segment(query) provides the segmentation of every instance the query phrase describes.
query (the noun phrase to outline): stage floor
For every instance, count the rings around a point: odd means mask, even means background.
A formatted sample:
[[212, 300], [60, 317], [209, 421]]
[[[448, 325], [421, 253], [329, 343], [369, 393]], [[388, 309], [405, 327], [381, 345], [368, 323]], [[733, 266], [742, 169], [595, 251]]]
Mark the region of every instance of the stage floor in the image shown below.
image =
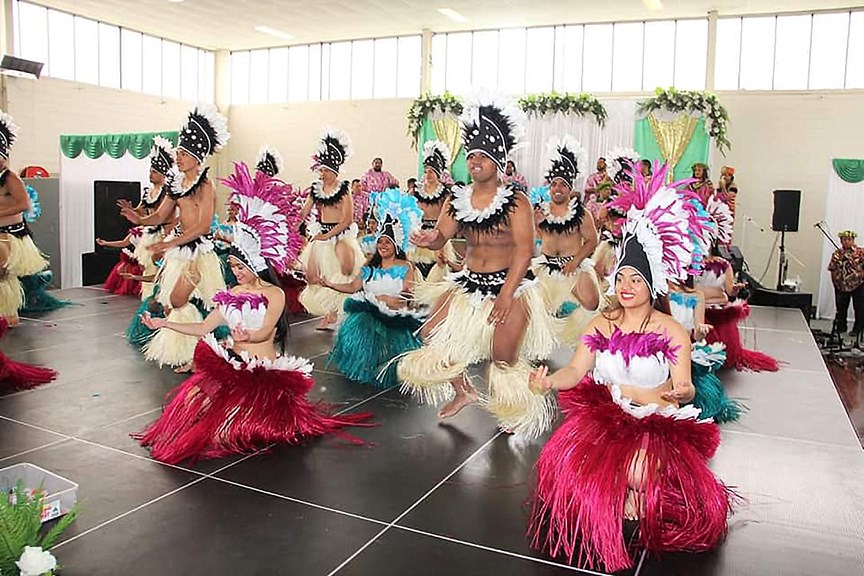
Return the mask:
[[[381, 426], [357, 432], [375, 445], [359, 449], [335, 438], [259, 454], [177, 467], [155, 463], [130, 437], [158, 416], [163, 396], [183, 378], [147, 363], [121, 337], [138, 301], [110, 295], [91, 287], [59, 293], [79, 304], [37, 319], [27, 319], [0, 342], [3, 351], [15, 359], [52, 366], [61, 373], [58, 381], [39, 389], [0, 397], [0, 467], [28, 461], [79, 483], [80, 515], [55, 550], [65, 576], [136, 575], [422, 575], [445, 574], [534, 575], [586, 573], [531, 552], [525, 538], [530, 473], [543, 442], [521, 443], [496, 431], [494, 420], [477, 408], [468, 408], [446, 424], [439, 423], [434, 411], [393, 390], [378, 390], [348, 382], [325, 365], [332, 335], [314, 331], [315, 320], [293, 324], [290, 352], [312, 358], [316, 365], [314, 397], [339, 405], [342, 411], [370, 410]], [[723, 443], [712, 464], [717, 473], [747, 500], [731, 519], [728, 539], [716, 552], [642, 557], [628, 575], [864, 575], [864, 453], [800, 311], [756, 307], [742, 332], [745, 342], [787, 362], [778, 374], [722, 373], [730, 395], [744, 400], [749, 408], [740, 423], [723, 427]]]

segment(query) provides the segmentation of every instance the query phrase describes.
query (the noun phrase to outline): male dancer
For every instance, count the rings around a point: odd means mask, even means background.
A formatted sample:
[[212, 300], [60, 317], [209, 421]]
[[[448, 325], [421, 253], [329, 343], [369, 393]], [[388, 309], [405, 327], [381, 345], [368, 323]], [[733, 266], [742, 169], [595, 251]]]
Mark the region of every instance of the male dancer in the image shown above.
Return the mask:
[[24, 293], [19, 278], [39, 273], [47, 267], [48, 263], [33, 242], [30, 231], [22, 215], [30, 209], [30, 199], [23, 182], [19, 176], [8, 168], [9, 151], [16, 140], [18, 127], [13, 123], [11, 116], [0, 110], [0, 317], [6, 318], [8, 325], [12, 327], [19, 325], [18, 310], [24, 306]]
[[425, 342], [423, 348], [406, 354], [399, 363], [398, 372], [404, 388], [433, 402], [450, 400], [439, 412], [439, 417], [448, 418], [479, 399], [479, 394], [468, 382], [465, 372], [469, 364], [490, 361], [488, 376], [489, 393], [482, 404], [496, 416], [502, 429], [530, 437], [540, 435], [551, 423], [554, 413], [551, 397], [533, 394], [528, 385], [532, 360], [547, 358], [555, 346], [555, 319], [546, 311], [540, 289], [529, 269], [534, 245], [533, 209], [518, 184], [502, 186], [501, 179], [509, 155], [524, 137], [524, 116], [514, 103], [500, 96], [482, 97], [465, 105], [461, 121], [469, 171], [474, 182], [473, 186], [457, 186], [446, 203], [435, 228], [414, 233], [412, 240], [415, 245], [433, 250], [441, 250], [448, 240], [461, 232], [467, 240], [465, 268], [441, 284], [428, 320], [422, 331]]

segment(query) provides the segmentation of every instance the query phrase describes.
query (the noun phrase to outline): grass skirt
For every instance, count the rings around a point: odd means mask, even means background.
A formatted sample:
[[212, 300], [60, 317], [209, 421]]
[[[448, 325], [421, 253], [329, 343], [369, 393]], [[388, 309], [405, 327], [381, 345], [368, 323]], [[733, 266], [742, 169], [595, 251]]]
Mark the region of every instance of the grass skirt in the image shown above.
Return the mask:
[[21, 310], [22, 313], [40, 313], [53, 311], [63, 308], [72, 304], [70, 300], [60, 300], [54, 297], [46, 291], [46, 287], [52, 282], [53, 277], [50, 270], [46, 270], [37, 274], [20, 278], [24, 293], [24, 306]]
[[[409, 260], [416, 265], [418, 270], [421, 272], [422, 278], [417, 278], [416, 281], [441, 282], [445, 280], [447, 275], [450, 271], [449, 267], [441, 264], [438, 261], [436, 251], [418, 247], [408, 254]], [[449, 262], [458, 262], [459, 258], [454, 249], [451, 242], [449, 240], [441, 250]]]
[[239, 284], [231, 268], [228, 261], [229, 249], [218, 246], [215, 249], [216, 253], [219, 258], [222, 268], [223, 280], [227, 288], [231, 288]]
[[17, 317], [19, 310], [23, 307], [25, 300], [25, 296], [24, 289], [18, 277], [7, 273], [6, 277], [0, 278], [0, 318], [5, 317]]
[[307, 286], [305, 281], [297, 277], [290, 272], [280, 277], [280, 281], [285, 295], [285, 309], [287, 313], [294, 315], [307, 314], [306, 310], [300, 301], [300, 295]]
[[[347, 234], [326, 241], [310, 241], [301, 253], [299, 258], [304, 270], [308, 270], [310, 261], [315, 262], [322, 277], [336, 284], [349, 283], [356, 277], [366, 260], [355, 235]], [[341, 312], [347, 295], [319, 285], [308, 285], [301, 293], [299, 297], [300, 304], [312, 315], [321, 316], [333, 312]], [[336, 239], [341, 242], [346, 242], [354, 257], [354, 266], [351, 276], [342, 275], [340, 262], [336, 255]]]
[[725, 537], [733, 496], [731, 492], [709, 469], [708, 462], [718, 447], [720, 438], [718, 427], [712, 422], [655, 413], [639, 419], [623, 410], [614, 400], [606, 387], [597, 385], [588, 377], [575, 388], [558, 397], [567, 417], [543, 448], [536, 466], [536, 488], [529, 534], [533, 547], [583, 566], [615, 572], [632, 566], [633, 560], [623, 537], [623, 518], [629, 483], [629, 470], [637, 454], [644, 451], [643, 470], [640, 492], [644, 507], [638, 521], [638, 546], [651, 552], [681, 551], [700, 552], [713, 548]]
[[123, 250], [120, 254], [120, 258], [118, 262], [112, 269], [103, 286], [105, 290], [117, 295], [140, 295], [141, 291], [141, 281], [125, 278], [120, 273], [128, 273], [137, 276], [141, 275], [143, 271], [142, 267], [127, 251]]
[[716, 371], [723, 366], [726, 356], [722, 344], [717, 343], [713, 344], [695, 343], [692, 349], [691, 368], [695, 394], [693, 405], [700, 409], [702, 418], [710, 418], [719, 424], [737, 421], [745, 408], [742, 403], [728, 397], [720, 379], [716, 376]]
[[[479, 293], [470, 293], [454, 281], [455, 275], [451, 275], [445, 283], [428, 283], [424, 286], [415, 288], [415, 297], [421, 302], [430, 303], [447, 294], [448, 313], [430, 332], [423, 346], [404, 355], [398, 362], [397, 372], [403, 391], [419, 396], [427, 403], [440, 404], [454, 397], [451, 381], [464, 375], [469, 365], [492, 360], [492, 346], [495, 327], [486, 322], [494, 304], [494, 298], [481, 298]], [[492, 365], [489, 372], [489, 394], [482, 399], [482, 404], [499, 419], [502, 429], [534, 437], [538, 430], [547, 425], [547, 414], [554, 408], [552, 395], [534, 395], [527, 386], [531, 361], [548, 358], [557, 346], [558, 320], [546, 310], [540, 288], [535, 282], [526, 282], [516, 292], [517, 300], [525, 304], [528, 315], [528, 324], [520, 346], [519, 361], [515, 366]]]
[[422, 342], [416, 334], [423, 322], [422, 316], [406, 310], [391, 310], [381, 303], [372, 295], [361, 293], [348, 298], [344, 305], [344, 316], [328, 358], [328, 365], [333, 364], [351, 380], [387, 389], [398, 384], [395, 364], [389, 363], [392, 359], [421, 346]]
[[171, 294], [181, 278], [185, 278], [196, 286], [190, 298], [200, 298], [208, 310], [213, 308], [212, 299], [215, 294], [225, 288], [221, 262], [213, 248], [212, 242], [202, 238], [196, 247], [191, 249], [187, 246], [170, 249], [165, 255], [163, 265], [157, 278], [160, 288], [157, 299], [164, 307], [171, 307]]
[[731, 367], [737, 370], [766, 371], [779, 371], [779, 366], [777, 360], [768, 355], [761, 352], [744, 348], [741, 339], [738, 324], [749, 316], [749, 306], [746, 302], [739, 300], [722, 307], [706, 307], [706, 322], [714, 327], [706, 337], [708, 343], [720, 342], [724, 344], [726, 349], [726, 358], [725, 367]]
[[156, 330], [152, 330], [145, 325], [141, 319], [141, 315], [148, 311], [153, 318], [164, 318], [164, 309], [155, 299], [155, 295], [152, 290], [151, 293], [139, 306], [132, 318], [125, 334], [128, 342], [133, 346], [142, 350], [145, 345], [151, 340], [156, 333]]
[[[57, 373], [51, 369], [13, 361], [0, 351], [0, 391], [8, 390], [17, 391], [30, 389], [52, 381], [57, 378]], [[8, 327], [6, 320], [0, 315], [0, 339], [4, 335]]]
[[10, 233], [0, 233], [0, 242], [9, 243], [9, 253], [5, 268], [8, 274], [20, 277], [33, 275], [43, 270], [48, 267], [48, 263], [34, 243], [31, 236], [27, 234], [20, 237], [14, 235]]
[[216, 458], [263, 449], [274, 443], [294, 445], [312, 438], [337, 433], [356, 444], [363, 444], [362, 440], [339, 431], [344, 427], [361, 425], [372, 416], [367, 413], [331, 416], [329, 406], [309, 402], [306, 397], [314, 383], [311, 376], [312, 366], [307, 359], [292, 357], [280, 357], [273, 361], [253, 359], [232, 353], [209, 336], [198, 343], [195, 352], [196, 373], [169, 393], [163, 415], [136, 439], [149, 448], [155, 460], [173, 464], [203, 458]]
[[[541, 287], [544, 300], [548, 310], [553, 311], [558, 318], [563, 321], [558, 324], [559, 330], [557, 336], [560, 342], [577, 348], [587, 325], [595, 317], [608, 305], [608, 301], [603, 293], [596, 273], [591, 265], [580, 267], [576, 274], [568, 276], [561, 273], [550, 272], [546, 266], [539, 264], [533, 268]], [[577, 300], [573, 292], [581, 274], [588, 274], [593, 286], [597, 290], [599, 297], [598, 310], [586, 310]]]
[[[146, 359], [157, 362], [160, 368], [165, 365], [173, 367], [183, 366], [192, 360], [198, 340], [195, 336], [189, 336], [178, 333], [167, 328], [160, 328], [144, 346], [143, 351]], [[173, 309], [167, 317], [168, 321], [179, 323], [195, 323], [203, 321], [203, 315], [194, 304], [190, 303], [180, 308]]]

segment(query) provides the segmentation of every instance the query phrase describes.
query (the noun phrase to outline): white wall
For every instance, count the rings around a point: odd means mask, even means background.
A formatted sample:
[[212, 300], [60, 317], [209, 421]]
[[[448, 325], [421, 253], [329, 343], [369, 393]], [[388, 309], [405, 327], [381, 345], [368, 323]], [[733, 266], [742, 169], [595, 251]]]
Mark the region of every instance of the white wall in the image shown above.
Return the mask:
[[30, 165], [41, 165], [55, 175], [59, 169], [59, 138], [61, 134], [87, 134], [141, 132], [179, 129], [190, 106], [189, 102], [164, 99], [160, 97], [84, 84], [46, 77], [36, 80], [7, 77], [8, 110], [21, 130], [11, 155], [12, 166], [17, 169]]
[[404, 186], [406, 179], [417, 175], [417, 153], [411, 148], [411, 139], [407, 135], [406, 114], [411, 103], [410, 99], [290, 103], [282, 104], [231, 106], [229, 113], [229, 124], [232, 135], [227, 154], [231, 159], [252, 164], [261, 145], [269, 144], [279, 150], [285, 161], [284, 179], [294, 184], [306, 186], [315, 176], [310, 172], [311, 156], [315, 150], [322, 127], [328, 125], [339, 127], [347, 133], [352, 140], [354, 152], [339, 175], [346, 179], [358, 178], [369, 168], [374, 157], [382, 157], [385, 169], [392, 173]]

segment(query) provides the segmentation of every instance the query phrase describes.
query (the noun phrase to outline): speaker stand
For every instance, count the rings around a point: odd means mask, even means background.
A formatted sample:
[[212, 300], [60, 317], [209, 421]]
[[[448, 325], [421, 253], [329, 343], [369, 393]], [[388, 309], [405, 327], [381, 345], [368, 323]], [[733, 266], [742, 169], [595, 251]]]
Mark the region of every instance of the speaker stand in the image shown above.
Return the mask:
[[788, 261], [786, 257], [785, 246], [785, 235], [786, 227], [784, 226], [781, 232], [781, 236], [778, 273], [778, 278], [776, 290], [781, 291], [783, 290], [783, 285], [786, 279], [788, 267]]

